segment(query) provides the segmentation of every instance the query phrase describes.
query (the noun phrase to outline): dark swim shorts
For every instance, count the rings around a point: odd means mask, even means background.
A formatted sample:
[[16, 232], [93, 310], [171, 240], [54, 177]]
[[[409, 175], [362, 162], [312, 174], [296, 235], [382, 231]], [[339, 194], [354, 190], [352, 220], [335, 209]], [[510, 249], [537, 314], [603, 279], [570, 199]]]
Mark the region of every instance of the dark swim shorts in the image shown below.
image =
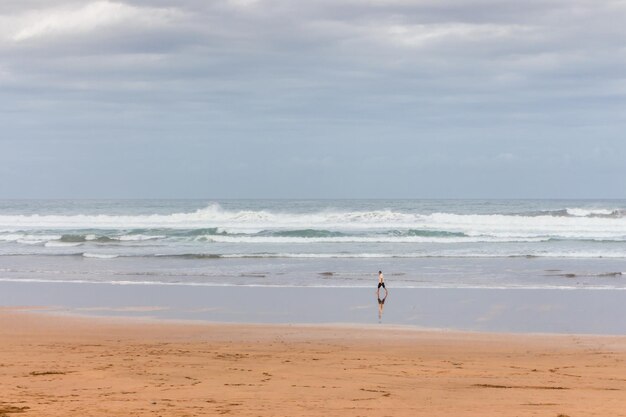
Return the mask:
[[386, 289], [385, 284], [384, 282], [380, 283], [379, 281], [378, 288], [378, 289], [382, 287]]

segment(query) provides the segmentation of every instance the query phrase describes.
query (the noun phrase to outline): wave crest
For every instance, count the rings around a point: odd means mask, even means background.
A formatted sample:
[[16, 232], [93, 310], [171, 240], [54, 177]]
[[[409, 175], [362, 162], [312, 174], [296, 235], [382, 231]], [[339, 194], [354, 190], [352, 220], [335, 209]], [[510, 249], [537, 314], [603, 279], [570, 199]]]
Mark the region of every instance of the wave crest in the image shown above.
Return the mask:
[[[550, 238], [573, 239], [626, 240], [626, 213], [625, 209], [585, 208], [575, 208], [520, 214], [460, 214], [444, 212], [425, 214], [388, 210], [353, 211], [345, 210], [323, 210], [315, 212], [287, 212], [260, 210], [226, 210], [217, 204], [212, 204], [204, 208], [186, 213], [140, 215], [111, 215], [107, 214], [89, 215], [0, 215], [0, 229], [9, 230], [6, 234], [0, 235], [0, 241], [40, 241], [58, 240], [69, 243], [81, 243], [93, 241], [97, 243], [113, 243], [125, 241], [157, 240], [170, 238], [209, 241], [215, 236], [254, 235], [281, 238], [340, 238], [348, 236], [376, 236], [382, 234], [411, 237], [451, 239], [477, 238], [518, 239]], [[43, 236], [57, 232], [62, 236], [48, 238]]]

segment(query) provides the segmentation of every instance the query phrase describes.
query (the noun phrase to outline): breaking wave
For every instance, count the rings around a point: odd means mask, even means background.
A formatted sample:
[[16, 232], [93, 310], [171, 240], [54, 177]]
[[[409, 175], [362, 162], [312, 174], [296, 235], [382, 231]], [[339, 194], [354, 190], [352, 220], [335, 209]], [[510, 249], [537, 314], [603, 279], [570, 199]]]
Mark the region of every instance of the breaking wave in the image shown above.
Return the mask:
[[477, 212], [462, 214], [453, 212], [453, 206], [439, 205], [439, 211], [416, 212], [397, 204], [394, 209], [320, 209], [316, 211], [298, 211], [298, 205], [287, 206], [292, 210], [280, 210], [281, 204], [276, 204], [273, 209], [239, 210], [225, 209], [216, 203], [195, 211], [160, 214], [123, 215], [113, 214], [0, 214], [0, 255], [9, 253], [48, 254], [67, 254], [78, 246], [82, 257], [112, 257], [113, 252], [122, 257], [163, 253], [179, 254], [216, 252], [225, 257], [240, 253], [268, 252], [272, 256], [300, 251], [308, 253], [329, 252], [328, 256], [395, 255], [428, 256], [444, 253], [454, 255], [469, 253], [503, 256], [512, 255], [582, 257], [626, 257], [626, 212], [624, 208], [600, 207], [570, 207], [522, 213], [516, 212], [484, 212], [486, 205]]
[[541, 211], [518, 214], [521, 216], [527, 215], [533, 217], [541, 216], [564, 217], [574, 217], [581, 218], [579, 217], [596, 218], [613, 218], [617, 219], [626, 217], [626, 210], [622, 209], [600, 209], [578, 208], [565, 208], [565, 209]]
[[[10, 231], [23, 230], [123, 230], [127, 236], [145, 235], [150, 239], [163, 235], [185, 237], [213, 235], [224, 233], [265, 234], [284, 237], [334, 237], [357, 231], [388, 231], [399, 230], [408, 235], [430, 237], [455, 237], [484, 235], [501, 236], [505, 234], [518, 237], [547, 236], [557, 235], [571, 237], [577, 234], [583, 237], [617, 235], [626, 236], [626, 215], [623, 209], [599, 209], [567, 208], [561, 210], [521, 214], [460, 214], [440, 212], [426, 214], [412, 213], [390, 210], [352, 211], [326, 210], [308, 213], [301, 213], [260, 210], [225, 210], [217, 204], [211, 204], [205, 208], [186, 213], [142, 215], [40, 215], [0, 215], [0, 230]], [[71, 235], [65, 235], [64, 240], [74, 239]], [[79, 239], [90, 240], [85, 236]]]

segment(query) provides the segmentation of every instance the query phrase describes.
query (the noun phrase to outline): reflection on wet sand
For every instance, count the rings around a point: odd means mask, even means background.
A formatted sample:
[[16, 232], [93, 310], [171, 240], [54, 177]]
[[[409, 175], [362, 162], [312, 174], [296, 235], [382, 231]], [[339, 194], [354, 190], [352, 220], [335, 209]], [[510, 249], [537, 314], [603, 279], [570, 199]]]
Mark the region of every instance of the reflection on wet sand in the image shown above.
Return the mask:
[[[0, 306], [9, 307], [36, 306], [61, 313], [99, 316], [148, 318], [152, 319], [271, 324], [332, 324], [336, 323], [375, 324], [377, 316], [372, 309], [371, 298], [373, 289], [377, 300], [383, 299], [384, 291], [377, 293], [375, 288], [307, 287], [260, 287], [167, 285], [169, 286], [20, 282], [4, 281], [0, 280]], [[384, 309], [385, 325], [405, 325], [423, 328], [451, 329], [485, 332], [584, 333], [626, 335], [626, 321], [617, 319], [626, 316], [626, 291], [601, 290], [586, 290], [423, 288], [399, 288], [394, 291], [391, 310]], [[382, 318], [383, 308], [377, 303]]]
[[378, 313], [379, 323], [381, 323], [384, 308], [384, 304], [388, 294], [387, 290], [385, 290], [385, 294], [381, 300], [379, 292], [377, 292], [378, 309]]

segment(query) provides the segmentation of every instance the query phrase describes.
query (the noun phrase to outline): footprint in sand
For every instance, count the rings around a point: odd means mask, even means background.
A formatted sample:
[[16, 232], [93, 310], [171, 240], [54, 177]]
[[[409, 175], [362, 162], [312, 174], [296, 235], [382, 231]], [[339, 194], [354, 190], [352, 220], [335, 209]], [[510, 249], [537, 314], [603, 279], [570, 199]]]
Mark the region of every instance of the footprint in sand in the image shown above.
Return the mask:
[[12, 414], [23, 413], [29, 409], [30, 408], [26, 406], [22, 407], [18, 407], [2, 404], [0, 402], [0, 417], [10, 417], [9, 414]]

